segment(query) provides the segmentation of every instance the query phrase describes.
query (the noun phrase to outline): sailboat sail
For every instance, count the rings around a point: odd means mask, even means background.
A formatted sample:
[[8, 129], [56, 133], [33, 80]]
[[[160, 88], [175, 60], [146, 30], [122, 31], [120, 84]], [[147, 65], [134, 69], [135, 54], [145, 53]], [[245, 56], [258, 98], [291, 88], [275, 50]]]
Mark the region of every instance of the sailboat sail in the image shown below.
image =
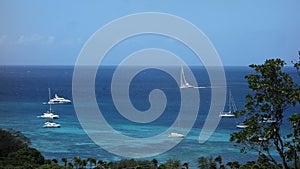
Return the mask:
[[232, 95], [230, 91], [230, 98], [231, 106], [229, 107], [231, 107], [230, 111], [232, 111], [232, 113], [236, 112], [237, 110], [237, 108]]
[[219, 116], [220, 117], [235, 117], [235, 115], [233, 113], [237, 111], [237, 107], [236, 106], [232, 95], [230, 91], [228, 99], [229, 105], [228, 103], [229, 108], [229, 112], [221, 112]]
[[[37, 117], [37, 118], [52, 119], [58, 119], [59, 117], [59, 115], [54, 114], [54, 111], [52, 109], [51, 104], [49, 104], [49, 110], [43, 113], [42, 115], [38, 116]], [[49, 99], [51, 95], [50, 88], [48, 89], [49, 93]]]
[[183, 68], [183, 66], [181, 66], [181, 70], [180, 81], [180, 87], [181, 89], [188, 88], [193, 88], [198, 89], [202, 88], [206, 88], [208, 87], [194, 86], [192, 85], [186, 80]]
[[181, 69], [180, 84], [180, 88], [192, 88], [195, 86], [190, 85], [185, 78], [183, 67], [181, 65]]

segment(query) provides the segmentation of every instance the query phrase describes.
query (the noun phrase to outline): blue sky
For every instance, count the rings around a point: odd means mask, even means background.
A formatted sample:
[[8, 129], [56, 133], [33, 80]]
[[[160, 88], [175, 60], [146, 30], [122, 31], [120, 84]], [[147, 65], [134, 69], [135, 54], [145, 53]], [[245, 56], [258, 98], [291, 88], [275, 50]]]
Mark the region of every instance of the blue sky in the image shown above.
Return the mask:
[[[98, 1], [44, 0], [46, 1], [34, 0], [20, 1], [14, 0], [1, 0], [0, 5], [0, 65], [74, 65], [81, 49], [91, 35], [106, 24], [118, 18], [131, 14], [142, 12], [159, 12], [172, 14], [185, 19], [193, 24], [205, 33], [217, 50], [223, 64], [229, 66], [246, 66], [252, 63], [261, 64], [265, 59], [279, 57], [288, 62], [297, 58], [297, 53], [300, 49], [300, 1], [296, 0], [281, 1], [267, 0], [262, 1], [258, 0], [247, 1], [235, 0], [224, 1], [218, 0], [209, 1], [195, 0], [184, 1], [174, 0], [116, 0]], [[150, 37], [134, 39], [142, 41], [143, 47], [151, 47], [153, 42]], [[107, 64], [117, 64], [118, 60], [113, 55], [108, 56]], [[189, 63], [193, 63], [193, 58], [186, 57], [187, 53], [180, 56]], [[174, 43], [170, 43], [167, 49], [180, 49]], [[118, 51], [114, 51], [114, 53], [126, 52], [126, 47]]]

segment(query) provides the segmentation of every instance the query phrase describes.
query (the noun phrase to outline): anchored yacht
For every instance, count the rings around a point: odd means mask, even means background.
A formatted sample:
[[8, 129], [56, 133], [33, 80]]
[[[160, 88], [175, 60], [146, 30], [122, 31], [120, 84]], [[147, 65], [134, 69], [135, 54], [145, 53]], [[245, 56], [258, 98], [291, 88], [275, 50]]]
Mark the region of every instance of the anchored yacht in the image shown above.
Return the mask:
[[233, 98], [231, 93], [230, 91], [228, 99], [229, 101], [228, 105], [229, 109], [229, 112], [220, 112], [219, 117], [223, 117], [232, 118], [236, 116], [233, 114], [233, 113], [237, 111], [237, 107], [236, 106]]
[[60, 97], [56, 94], [55, 93], [55, 97], [49, 100], [48, 103], [49, 104], [70, 104], [71, 102], [71, 100], [63, 98], [64, 97]]

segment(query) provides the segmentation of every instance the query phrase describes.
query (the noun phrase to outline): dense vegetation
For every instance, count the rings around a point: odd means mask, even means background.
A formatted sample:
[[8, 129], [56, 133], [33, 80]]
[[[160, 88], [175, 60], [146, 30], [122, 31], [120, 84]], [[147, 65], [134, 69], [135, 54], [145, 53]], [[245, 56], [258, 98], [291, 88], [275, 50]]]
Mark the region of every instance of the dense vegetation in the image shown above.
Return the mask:
[[[300, 160], [299, 156], [300, 148], [300, 115], [298, 111], [289, 117], [287, 117], [288, 121], [283, 121], [288, 108], [296, 106], [300, 101], [300, 86], [293, 81], [292, 77], [283, 71], [285, 61], [278, 59], [271, 59], [260, 65], [250, 65], [255, 71], [255, 73], [247, 76], [249, 87], [253, 92], [246, 96], [247, 100], [245, 107], [242, 111], [236, 113], [236, 117], [246, 117], [244, 122], [248, 127], [238, 132], [232, 133], [231, 140], [242, 146], [241, 152], [254, 151], [258, 151], [257, 160], [253, 161], [249, 161], [242, 165], [238, 161], [223, 163], [221, 155], [215, 158], [211, 157], [202, 157], [198, 158], [198, 168], [203, 169], [223, 169], [227, 168], [236, 169], [261, 168], [272, 169], [283, 168], [287, 169], [292, 168], [296, 169], [300, 168]], [[21, 133], [12, 129], [4, 130], [0, 128], [0, 169], [17, 168], [24, 168], [28, 169], [35, 168], [44, 169], [53, 168], [58, 169], [73, 168], [118, 169], [124, 168], [163, 169], [176, 169], [189, 168], [189, 163], [182, 164], [180, 160], [174, 159], [170, 159], [163, 163], [159, 163], [156, 159], [150, 160], [145, 160], [125, 159], [115, 162], [108, 162], [94, 158], [82, 159], [78, 156], [71, 159], [64, 158], [60, 159], [46, 160], [38, 150], [30, 147], [30, 140]], [[282, 134], [282, 124], [286, 122], [290, 124], [290, 133], [284, 136]], [[272, 150], [276, 150], [281, 160], [278, 162], [273, 156]], [[300, 76], [300, 60], [294, 65]], [[275, 119], [270, 124], [265, 120], [270, 118]]]
[[94, 158], [82, 159], [76, 156], [71, 159], [63, 158], [59, 160], [55, 159], [51, 160], [46, 160], [39, 151], [33, 148], [29, 147], [31, 141], [20, 132], [11, 129], [7, 130], [0, 129], [0, 169], [39, 169], [59, 169], [74, 168], [78, 169], [85, 168], [106, 169], [135, 168], [143, 168], [154, 169], [159, 168], [163, 169], [172, 168], [188, 168], [188, 163], [181, 164], [180, 160], [171, 159], [163, 163], [159, 163], [156, 159], [150, 160], [143, 160], [145, 161], [130, 159], [124, 159], [119, 161], [113, 162], [108, 162]]
[[[295, 83], [293, 79], [289, 74], [284, 72], [285, 61], [279, 59], [271, 59], [260, 65], [250, 65], [250, 67], [254, 69], [255, 73], [250, 75], [246, 76], [250, 88], [253, 92], [246, 96], [247, 101], [245, 107], [242, 111], [236, 113], [237, 116], [246, 118], [244, 122], [248, 127], [239, 132], [234, 132], [231, 136], [231, 141], [234, 141], [239, 144], [242, 145], [241, 152], [245, 152], [248, 150], [253, 150], [257, 151], [259, 159], [263, 159], [267, 164], [277, 166], [282, 166], [286, 169], [291, 168], [298, 168], [300, 147], [300, 116], [299, 112], [295, 112], [289, 117], [286, 116], [288, 112], [300, 102], [300, 88], [299, 84]], [[282, 135], [283, 123], [287, 124], [284, 126], [290, 126], [289, 133], [286, 135]], [[274, 157], [274, 150], [281, 159], [280, 163]], [[295, 63], [295, 67], [299, 70], [299, 63]], [[294, 164], [294, 166], [290, 166], [290, 164]], [[285, 116], [288, 120], [286, 122]]]
[[41, 165], [45, 163], [45, 159], [44, 158], [38, 150], [29, 147], [30, 141], [27, 137], [24, 136], [21, 132], [12, 130], [12, 129], [6, 130], [8, 131], [0, 129], [0, 168], [36, 168]]

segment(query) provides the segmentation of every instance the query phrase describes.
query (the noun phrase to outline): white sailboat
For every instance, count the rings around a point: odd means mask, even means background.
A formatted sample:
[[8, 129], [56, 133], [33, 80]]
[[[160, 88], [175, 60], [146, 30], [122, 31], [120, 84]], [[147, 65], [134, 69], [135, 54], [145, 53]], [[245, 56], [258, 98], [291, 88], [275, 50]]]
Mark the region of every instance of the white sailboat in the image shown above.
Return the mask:
[[[39, 116], [37, 116], [37, 118], [52, 119], [58, 119], [59, 117], [59, 115], [54, 114], [54, 111], [52, 110], [51, 103], [49, 106], [49, 110], [41, 115]], [[49, 93], [49, 100], [50, 98], [50, 94], [51, 96], [50, 89], [51, 88], [48, 89]]]
[[237, 108], [234, 102], [234, 100], [230, 91], [228, 99], [229, 100], [228, 103], [229, 111], [227, 112], [220, 112], [220, 113], [219, 117], [228, 117], [232, 118], [230, 117], [235, 117], [235, 115], [233, 113], [237, 111]]
[[58, 119], [59, 117], [59, 115], [54, 114], [52, 110], [50, 108], [50, 110], [46, 112], [39, 116], [37, 116], [37, 118], [50, 119]]
[[181, 89], [190, 88], [206, 88], [208, 87], [204, 87], [194, 86], [192, 85], [186, 80], [183, 68], [183, 66], [181, 66], [181, 70], [180, 81], [180, 87]]
[[187, 82], [187, 79], [186, 81], [183, 68], [181, 65], [181, 69], [180, 84], [180, 88], [183, 88], [181, 89], [186, 88], [193, 88], [196, 86], [193, 86]]

